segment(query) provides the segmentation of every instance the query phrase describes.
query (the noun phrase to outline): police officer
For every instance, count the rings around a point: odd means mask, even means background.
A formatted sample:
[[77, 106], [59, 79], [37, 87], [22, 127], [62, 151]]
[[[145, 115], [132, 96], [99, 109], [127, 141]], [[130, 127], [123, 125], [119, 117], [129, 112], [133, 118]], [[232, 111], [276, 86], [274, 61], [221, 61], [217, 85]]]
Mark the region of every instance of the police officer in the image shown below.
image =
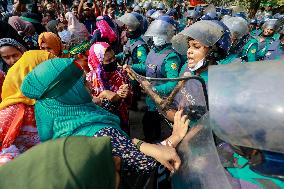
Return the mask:
[[159, 2], [156, 7], [157, 10], [165, 10], [166, 8], [163, 2]]
[[143, 5], [144, 13], [145, 13], [152, 8], [152, 3], [147, 1], [145, 1]]
[[194, 23], [199, 19], [200, 15], [197, 11], [193, 10], [189, 10], [189, 12], [188, 10], [186, 15], [187, 19], [187, 23], [186, 27], [188, 27]]
[[153, 9], [151, 9], [147, 11], [145, 15], [147, 19], [149, 24], [155, 19], [150, 18], [152, 17], [150, 16], [156, 11]]
[[[203, 20], [197, 22], [190, 26], [186, 28], [172, 39], [173, 46], [179, 53], [183, 55], [187, 55], [187, 61], [182, 67], [180, 73], [180, 77], [193, 76], [199, 76], [204, 84], [208, 83], [208, 67], [211, 65], [216, 65], [218, 61], [225, 58], [228, 52], [231, 45], [231, 41], [230, 32], [226, 26], [219, 21]], [[194, 125], [199, 118], [207, 111], [206, 102], [205, 98], [203, 94], [198, 92], [202, 88], [199, 80], [193, 82], [195, 83], [192, 87], [192, 82], [186, 82], [180, 91], [175, 97], [174, 102], [178, 102], [178, 106], [174, 104], [174, 109], [167, 112], [167, 116], [169, 120], [173, 120], [174, 112], [178, 109], [175, 107], [181, 107], [190, 115], [191, 125]]]
[[263, 24], [262, 28], [262, 32], [257, 38], [259, 44], [258, 46], [258, 50], [257, 55], [259, 60], [269, 60], [280, 59], [280, 58], [283, 54], [283, 52], [280, 47], [280, 42], [279, 38], [280, 36], [278, 32], [279, 29], [281, 25], [281, 20], [279, 19], [269, 19]]
[[[145, 21], [141, 15], [135, 12], [131, 12], [133, 13], [127, 13], [118, 19], [126, 26], [126, 33], [128, 40], [126, 44], [124, 45], [124, 49], [122, 53], [118, 54], [116, 57], [118, 60], [123, 62], [123, 64], [135, 65], [136, 64], [141, 65], [145, 65], [146, 57], [147, 59], [148, 49], [147, 45], [145, 42], [142, 38], [143, 31], [145, 26]], [[140, 96], [140, 88], [137, 82], [132, 82], [132, 86], [134, 91], [134, 93], [132, 101], [132, 109], [137, 110], [137, 101], [139, 100]]]
[[133, 12], [135, 12], [141, 14], [142, 12], [142, 8], [138, 5], [136, 5], [133, 10]]
[[252, 62], [257, 61], [257, 56], [258, 42], [255, 38], [250, 36], [249, 31], [248, 24], [246, 20], [241, 17], [232, 17], [223, 21], [223, 22], [229, 29], [231, 33], [232, 45], [229, 54], [227, 58], [219, 62], [219, 64], [226, 64], [234, 62]]
[[[149, 53], [147, 57], [145, 65], [139, 64], [133, 65], [132, 67], [136, 72], [147, 75], [145, 77], [158, 78], [174, 78], [178, 77], [180, 66], [181, 68], [181, 61], [179, 56], [177, 52], [172, 48], [171, 41], [176, 32], [176, 23], [173, 19], [168, 16], [160, 16], [157, 20], [153, 21], [145, 34], [146, 37], [152, 37], [154, 46]], [[143, 119], [143, 127], [145, 139], [147, 141], [154, 141], [160, 138], [161, 132], [161, 118], [158, 112], [154, 101], [147, 97], [146, 102], [148, 109], [145, 113]], [[171, 82], [156, 86], [154, 90], [159, 94], [169, 94], [173, 89], [176, 83]]]
[[261, 33], [261, 29], [259, 27], [259, 20], [258, 20], [255, 18], [254, 18], [250, 20], [249, 29], [250, 27], [250, 32], [251, 36], [257, 36]]
[[218, 60], [224, 59], [227, 55], [231, 45], [230, 31], [228, 29], [224, 24], [219, 21], [213, 20], [201, 20], [186, 28], [172, 39], [174, 49], [177, 49], [180, 54], [187, 54], [188, 59], [186, 64], [182, 67], [180, 72], [180, 76], [195, 75], [200, 76], [207, 84], [208, 80], [208, 65], [216, 65]]

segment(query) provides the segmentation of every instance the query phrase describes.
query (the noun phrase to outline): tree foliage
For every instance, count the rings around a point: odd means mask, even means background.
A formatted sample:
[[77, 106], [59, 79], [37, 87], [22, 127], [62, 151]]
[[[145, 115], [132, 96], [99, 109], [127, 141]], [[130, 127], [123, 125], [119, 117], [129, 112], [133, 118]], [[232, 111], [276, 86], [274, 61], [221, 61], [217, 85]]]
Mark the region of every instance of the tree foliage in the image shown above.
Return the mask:
[[284, 5], [284, 0], [268, 0], [270, 1], [264, 0], [240, 0], [242, 1], [234, 0], [222, 0], [218, 1], [214, 0], [205, 0], [206, 2], [210, 4], [214, 4], [216, 6], [243, 6], [245, 10], [246, 11], [248, 12], [250, 17], [253, 17], [257, 11], [260, 7], [266, 7], [269, 5], [271, 5], [273, 7], [278, 7]]

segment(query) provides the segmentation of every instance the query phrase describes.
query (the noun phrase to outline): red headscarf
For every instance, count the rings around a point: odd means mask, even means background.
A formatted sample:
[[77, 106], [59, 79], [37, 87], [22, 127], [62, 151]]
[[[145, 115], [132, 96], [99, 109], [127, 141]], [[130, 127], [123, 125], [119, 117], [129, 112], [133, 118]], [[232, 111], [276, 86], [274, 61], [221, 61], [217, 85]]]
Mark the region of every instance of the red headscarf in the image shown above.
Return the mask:
[[[99, 29], [101, 34], [101, 38], [107, 38], [111, 44], [112, 43], [115, 41], [116, 41], [117, 37], [116, 33], [113, 30], [109, 25], [107, 22], [107, 21], [104, 20], [102, 16], [101, 16], [96, 19], [103, 19], [96, 22], [96, 24], [97, 28]], [[94, 36], [96, 30], [93, 33]]]

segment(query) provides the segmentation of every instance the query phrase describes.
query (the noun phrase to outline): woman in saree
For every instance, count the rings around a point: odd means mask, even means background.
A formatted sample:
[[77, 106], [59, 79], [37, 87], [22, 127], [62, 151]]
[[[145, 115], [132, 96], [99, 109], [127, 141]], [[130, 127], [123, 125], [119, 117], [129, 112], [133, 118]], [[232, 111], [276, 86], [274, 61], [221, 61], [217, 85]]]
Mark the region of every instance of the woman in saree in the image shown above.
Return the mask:
[[122, 163], [122, 169], [142, 173], [149, 173], [154, 170], [158, 161], [173, 172], [179, 168], [180, 160], [176, 152], [175, 148], [183, 138], [187, 132], [189, 121], [186, 116], [182, 116], [182, 111], [178, 111], [175, 117], [175, 122], [173, 126], [173, 134], [161, 144], [151, 144], [135, 139], [131, 140], [128, 135], [121, 131], [119, 118], [115, 115], [101, 108], [94, 103], [90, 94], [86, 88], [82, 69], [78, 60], [58, 58], [49, 60], [35, 68], [32, 72], [28, 74], [23, 83], [21, 89], [25, 96], [36, 99], [35, 110], [36, 121], [41, 142], [53, 139], [69, 136], [83, 136], [94, 137], [111, 136], [112, 153], [113, 157], [120, 159]]
[[130, 134], [129, 121], [129, 116], [128, 107], [131, 103], [132, 90], [130, 89], [130, 85], [128, 77], [126, 73], [122, 69], [118, 67], [118, 64], [115, 58], [115, 54], [113, 50], [109, 44], [105, 42], [97, 42], [90, 48], [89, 52], [88, 61], [88, 65], [91, 71], [88, 73], [86, 78], [90, 85], [91, 92], [93, 97], [101, 98], [102, 102], [101, 106], [107, 110], [115, 114], [120, 117], [122, 130], [129, 134]]
[[22, 93], [20, 89], [22, 82], [27, 74], [38, 65], [44, 61], [56, 57], [48, 52], [40, 50], [26, 51], [21, 58], [10, 68], [7, 74], [3, 84], [1, 98], [2, 96], [2, 101], [0, 105], [0, 140], [1, 144], [0, 149], [0, 165], [4, 164], [13, 159], [33, 146], [39, 143], [39, 139], [36, 126], [34, 115], [34, 106], [35, 100], [25, 97]]

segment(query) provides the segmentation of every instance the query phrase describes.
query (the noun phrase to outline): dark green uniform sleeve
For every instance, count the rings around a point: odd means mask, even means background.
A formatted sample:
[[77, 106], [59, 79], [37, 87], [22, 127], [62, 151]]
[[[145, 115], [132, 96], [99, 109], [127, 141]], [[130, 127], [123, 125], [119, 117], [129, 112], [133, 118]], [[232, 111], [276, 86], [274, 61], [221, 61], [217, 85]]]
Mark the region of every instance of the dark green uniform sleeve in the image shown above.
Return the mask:
[[187, 61], [182, 67], [179, 74], [179, 77], [183, 77], [185, 75], [183, 75], [187, 67]]
[[124, 53], [122, 52], [116, 55], [115, 56], [118, 61], [122, 61], [124, 56]]
[[146, 72], [146, 67], [145, 63], [147, 58], [147, 49], [143, 46], [141, 46], [137, 48], [137, 56], [136, 54], [138, 62], [139, 63], [136, 63], [132, 65], [132, 69], [136, 72], [141, 74], [145, 74]]
[[257, 53], [256, 53], [258, 48], [258, 44], [257, 43], [253, 43], [255, 44], [252, 44], [248, 50], [247, 55], [247, 62], [253, 62], [257, 61]]

